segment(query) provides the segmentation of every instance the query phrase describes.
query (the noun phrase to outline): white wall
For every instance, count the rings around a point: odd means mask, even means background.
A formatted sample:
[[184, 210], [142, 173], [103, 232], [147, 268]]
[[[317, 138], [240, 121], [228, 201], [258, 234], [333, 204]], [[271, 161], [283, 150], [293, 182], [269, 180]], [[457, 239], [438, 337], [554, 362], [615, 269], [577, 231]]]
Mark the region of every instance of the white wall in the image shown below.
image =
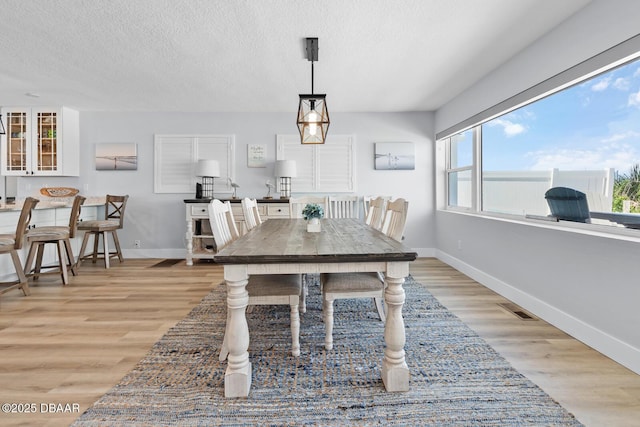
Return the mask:
[[[234, 134], [236, 143], [236, 182], [240, 185], [238, 196], [261, 197], [266, 195], [265, 180], [272, 179], [276, 145], [276, 134], [296, 134], [295, 113], [262, 114], [254, 113], [130, 113], [82, 112], [80, 116], [81, 166], [79, 178], [19, 178], [19, 197], [36, 194], [43, 185], [77, 187], [85, 195], [130, 194], [124, 230], [118, 234], [126, 256], [180, 257], [185, 255], [184, 235], [186, 230], [184, 199], [195, 197], [195, 190], [189, 194], [153, 194], [154, 134]], [[357, 195], [386, 194], [407, 199], [410, 203], [405, 243], [423, 254], [432, 255], [435, 242], [433, 227], [434, 204], [433, 185], [433, 114], [422, 112], [411, 113], [333, 114], [329, 132], [335, 134], [352, 134], [356, 136], [356, 166]], [[412, 171], [380, 171], [373, 168], [373, 142], [407, 141], [414, 142], [418, 166]], [[96, 171], [94, 166], [95, 144], [105, 142], [134, 142], [138, 144], [138, 171]], [[247, 168], [247, 144], [267, 144], [268, 168]], [[133, 250], [133, 240], [142, 240], [142, 251]]]
[[[596, 235], [589, 235], [442, 211], [436, 213], [436, 233], [438, 256], [487, 286], [494, 289], [617, 361], [640, 373], [640, 311], [636, 308], [640, 297], [637, 266], [640, 243], [613, 239]], [[578, 13], [442, 108], [436, 112], [436, 131], [441, 131], [529, 87], [635, 35], [638, 31], [637, 18], [640, 14], [640, 2], [633, 0], [595, 0]], [[439, 159], [436, 172], [437, 181], [442, 182], [442, 166]], [[442, 159], [442, 147], [438, 146], [436, 151]], [[439, 207], [444, 198], [438, 193]]]

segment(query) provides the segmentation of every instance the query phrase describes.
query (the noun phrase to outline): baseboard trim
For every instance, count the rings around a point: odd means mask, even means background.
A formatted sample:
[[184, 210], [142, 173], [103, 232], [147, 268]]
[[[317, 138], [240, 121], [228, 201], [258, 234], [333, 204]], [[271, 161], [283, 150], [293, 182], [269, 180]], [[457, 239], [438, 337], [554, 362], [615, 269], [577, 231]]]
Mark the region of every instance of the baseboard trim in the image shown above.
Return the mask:
[[640, 375], [640, 350], [567, 313], [560, 310], [546, 302], [522, 291], [440, 250], [435, 250], [435, 257], [449, 265], [483, 285], [519, 305], [528, 311], [617, 362]]

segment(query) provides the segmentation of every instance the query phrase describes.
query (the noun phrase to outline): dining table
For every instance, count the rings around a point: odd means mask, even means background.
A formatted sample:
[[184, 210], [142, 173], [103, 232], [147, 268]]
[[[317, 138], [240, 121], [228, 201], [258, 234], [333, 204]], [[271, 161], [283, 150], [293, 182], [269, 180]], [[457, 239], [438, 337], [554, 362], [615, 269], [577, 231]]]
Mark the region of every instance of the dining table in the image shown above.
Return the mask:
[[214, 255], [213, 260], [224, 267], [224, 277], [227, 288], [227, 307], [228, 361], [224, 382], [224, 397], [248, 397], [251, 388], [252, 370], [249, 352], [249, 328], [245, 313], [249, 298], [246, 288], [249, 276], [253, 274], [300, 274], [362, 272], [382, 272], [385, 280], [384, 298], [387, 311], [384, 332], [384, 353], [381, 363], [381, 375], [386, 392], [400, 392], [409, 390], [410, 372], [406, 362], [404, 348], [406, 340], [402, 310], [405, 300], [404, 281], [409, 273], [409, 263], [416, 259], [418, 253], [358, 219], [335, 219], [325, 218], [320, 221], [320, 232], [307, 232], [307, 222], [303, 219], [269, 219], [231, 243]]

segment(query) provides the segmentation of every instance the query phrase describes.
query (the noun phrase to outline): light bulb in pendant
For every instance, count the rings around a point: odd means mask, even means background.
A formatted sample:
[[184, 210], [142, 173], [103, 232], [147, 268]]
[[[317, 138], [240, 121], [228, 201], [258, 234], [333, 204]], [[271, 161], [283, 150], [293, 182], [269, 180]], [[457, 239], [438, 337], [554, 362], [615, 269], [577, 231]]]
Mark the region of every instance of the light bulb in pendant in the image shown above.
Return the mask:
[[315, 136], [317, 132], [317, 128], [318, 116], [317, 111], [313, 110], [309, 113], [308, 117], [308, 121], [310, 124], [309, 128], [309, 132], [310, 134]]

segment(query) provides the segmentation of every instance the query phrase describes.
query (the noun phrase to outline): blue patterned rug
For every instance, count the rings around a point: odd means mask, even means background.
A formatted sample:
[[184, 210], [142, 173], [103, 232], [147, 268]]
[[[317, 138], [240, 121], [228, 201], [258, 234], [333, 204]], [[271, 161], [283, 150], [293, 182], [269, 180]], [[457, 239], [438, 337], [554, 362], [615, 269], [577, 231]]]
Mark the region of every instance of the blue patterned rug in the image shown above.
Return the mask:
[[321, 318], [321, 298], [317, 287], [311, 287], [306, 314], [301, 314], [301, 357], [290, 357], [289, 307], [256, 306], [247, 316], [251, 333], [250, 353], [253, 369], [252, 388], [248, 399], [227, 399], [223, 397], [226, 362], [218, 362], [218, 354], [224, 331], [226, 315], [224, 285], [213, 291], [184, 319], [168, 332], [121, 382], [100, 399], [75, 422], [73, 426], [256, 426], [352, 426], [378, 425], [427, 426], [581, 426], [575, 418], [532, 382], [518, 372], [474, 332], [438, 302], [424, 287], [409, 277], [405, 285], [407, 300], [403, 310], [407, 335], [406, 357], [411, 373], [410, 391], [405, 393], [387, 393], [382, 383], [380, 370], [383, 353], [383, 324], [378, 319], [372, 300], [342, 300], [335, 303], [334, 351], [324, 351], [324, 328]]

